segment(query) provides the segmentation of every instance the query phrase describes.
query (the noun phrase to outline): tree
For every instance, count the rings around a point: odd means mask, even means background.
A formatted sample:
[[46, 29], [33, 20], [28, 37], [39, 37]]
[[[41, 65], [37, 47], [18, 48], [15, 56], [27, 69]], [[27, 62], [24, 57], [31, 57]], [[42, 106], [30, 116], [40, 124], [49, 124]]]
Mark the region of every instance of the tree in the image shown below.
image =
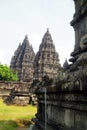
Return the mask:
[[0, 80], [7, 81], [17, 81], [18, 79], [18, 77], [16, 73], [7, 66], [5, 65], [0, 64]]

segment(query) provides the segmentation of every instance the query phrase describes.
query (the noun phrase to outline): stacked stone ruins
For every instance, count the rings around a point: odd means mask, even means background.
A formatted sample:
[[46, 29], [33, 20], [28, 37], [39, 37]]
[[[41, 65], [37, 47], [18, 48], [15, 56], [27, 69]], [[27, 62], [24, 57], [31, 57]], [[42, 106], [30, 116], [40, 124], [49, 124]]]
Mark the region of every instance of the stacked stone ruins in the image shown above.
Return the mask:
[[69, 60], [71, 63], [72, 64], [68, 64], [67, 59], [64, 64], [64, 68], [61, 67], [58, 72], [58, 76], [55, 82], [52, 82], [50, 85], [45, 82], [48, 82], [49, 80], [50, 79], [46, 80], [43, 79], [42, 81], [38, 82], [33, 86], [34, 92], [37, 96], [38, 100], [37, 111], [36, 118], [32, 119], [35, 123], [33, 130], [87, 130], [87, 0], [74, 0], [75, 6], [75, 13], [71, 22], [71, 26], [73, 26], [75, 31], [75, 45], [74, 50], [71, 54], [72, 58]]
[[6, 104], [10, 104], [19, 105], [23, 106], [28, 105], [31, 99], [31, 95], [29, 89], [30, 84], [29, 83], [21, 82], [2, 82], [4, 81], [0, 82], [0, 98], [2, 98]]

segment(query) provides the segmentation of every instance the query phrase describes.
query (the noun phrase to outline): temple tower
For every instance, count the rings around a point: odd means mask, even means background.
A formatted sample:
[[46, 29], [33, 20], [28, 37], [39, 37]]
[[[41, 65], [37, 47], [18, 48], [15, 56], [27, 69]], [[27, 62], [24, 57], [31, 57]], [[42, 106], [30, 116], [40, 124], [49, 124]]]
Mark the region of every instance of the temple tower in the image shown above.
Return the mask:
[[87, 0], [74, 0], [75, 6], [75, 13], [73, 17], [73, 21], [72, 19], [71, 24], [74, 28], [75, 32], [75, 45], [74, 50], [71, 55], [72, 56], [74, 56], [74, 59], [70, 61], [72, 61], [72, 62], [76, 60], [77, 59], [77, 55], [80, 53], [81, 53], [86, 50], [87, 50]]
[[19, 80], [21, 80], [25, 82], [27, 82], [28, 80], [28, 82], [32, 80], [33, 78], [33, 74], [34, 70], [33, 66], [35, 55], [34, 51], [33, 50], [32, 45], [30, 45], [27, 35], [26, 35], [22, 44], [19, 44], [19, 45], [17, 49], [14, 54], [14, 55], [11, 60], [11, 64], [10, 67], [15, 71], [18, 73]]
[[50, 77], [48, 78], [53, 78], [57, 77], [58, 69], [60, 68], [59, 59], [58, 53], [56, 52], [55, 47], [53, 43], [53, 41], [51, 35], [49, 31], [49, 30], [48, 28], [42, 40], [42, 43], [40, 45], [39, 50], [36, 55], [35, 59], [34, 70], [35, 68], [34, 74], [34, 78], [37, 79], [41, 80], [42, 78], [43, 77], [47, 75], [48, 76]]

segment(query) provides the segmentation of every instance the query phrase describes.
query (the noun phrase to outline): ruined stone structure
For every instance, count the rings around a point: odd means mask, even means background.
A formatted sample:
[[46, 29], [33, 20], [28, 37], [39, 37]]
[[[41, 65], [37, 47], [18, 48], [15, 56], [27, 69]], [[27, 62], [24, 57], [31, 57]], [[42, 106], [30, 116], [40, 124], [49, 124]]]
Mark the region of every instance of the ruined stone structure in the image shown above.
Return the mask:
[[[35, 124], [32, 130], [45, 130], [45, 128], [48, 130], [87, 130], [87, 0], [74, 0], [75, 4], [75, 13], [72, 21], [71, 24], [74, 28], [75, 32], [75, 46], [74, 50], [71, 54], [72, 58], [70, 60], [72, 63], [69, 65], [65, 63], [65, 68], [61, 68], [61, 69], [58, 73], [58, 78], [54, 84], [48, 85], [43, 81], [36, 84], [35, 85], [34, 93], [35, 92], [38, 98], [38, 102], [36, 118], [32, 120], [36, 123]], [[45, 97], [45, 93], [46, 91], [46, 95]]]
[[[15, 82], [12, 83], [9, 83], [10, 87], [11, 88], [10, 93], [6, 99], [3, 101], [7, 104], [14, 104], [22, 106], [28, 105], [30, 101], [31, 95], [30, 96], [29, 86], [30, 86], [29, 82], [27, 83], [23, 82], [13, 83]], [[12, 89], [11, 84], [13, 85], [13, 87]]]
[[28, 105], [29, 104], [31, 96], [30, 94], [29, 87], [30, 85], [28, 81], [28, 83], [22, 82], [0, 82], [0, 99], [1, 97], [6, 104], [10, 104], [23, 105], [21, 106]]
[[24, 40], [22, 44], [22, 46], [20, 43], [16, 51], [15, 52], [13, 57], [12, 58], [10, 68], [11, 66], [11, 70], [12, 69], [18, 73], [19, 80], [21, 80], [25, 82], [27, 82], [32, 81], [33, 77], [33, 73], [34, 69], [33, 66], [34, 62], [35, 54], [33, 50], [32, 45], [29, 44], [31, 43], [29, 43], [27, 35], [26, 35]]
[[43, 78], [41, 77], [47, 76], [48, 76], [48, 77], [53, 79], [53, 78], [57, 77], [58, 71], [60, 67], [59, 61], [59, 57], [58, 54], [55, 49], [55, 44], [54, 46], [53, 41], [51, 35], [49, 31], [49, 29], [47, 29], [47, 31], [44, 36], [42, 40], [42, 43], [40, 45], [39, 50], [36, 55], [35, 59], [34, 68], [34, 78], [40, 80]]
[[[11, 89], [15, 88], [14, 87], [13, 83], [11, 82], [5, 82], [1, 81], [0, 84], [0, 98], [4, 98], [4, 99], [8, 97], [10, 95]], [[15, 84], [15, 83], [14, 82], [14, 84]]]

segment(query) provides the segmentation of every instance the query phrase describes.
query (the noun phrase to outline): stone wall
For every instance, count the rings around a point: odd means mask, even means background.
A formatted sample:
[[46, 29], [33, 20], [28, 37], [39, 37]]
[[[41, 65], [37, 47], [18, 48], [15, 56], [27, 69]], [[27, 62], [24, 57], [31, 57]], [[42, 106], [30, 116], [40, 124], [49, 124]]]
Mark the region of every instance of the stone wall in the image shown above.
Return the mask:
[[19, 84], [17, 83], [9, 82], [5, 82], [1, 81], [0, 84], [0, 96], [1, 98], [4, 97], [10, 96], [9, 95], [11, 91], [11, 89], [13, 89], [16, 84]]
[[81, 90], [72, 90], [68, 91], [64, 90], [60, 90], [59, 91], [58, 86], [49, 86], [47, 87], [46, 100], [46, 105], [45, 103], [44, 86], [41, 90], [40, 88], [36, 93], [38, 97], [38, 108], [36, 116], [36, 119], [33, 119], [34, 123], [35, 122], [37, 128], [41, 130], [44, 130], [45, 122], [45, 104], [46, 106], [47, 127], [47, 130], [87, 130], [87, 97], [87, 91]]
[[25, 105], [29, 104], [30, 98], [30, 93], [29, 89], [30, 87], [30, 83], [21, 82], [23, 83], [19, 82], [0, 82], [0, 97], [3, 98], [6, 103], [9, 104], [24, 105]]

